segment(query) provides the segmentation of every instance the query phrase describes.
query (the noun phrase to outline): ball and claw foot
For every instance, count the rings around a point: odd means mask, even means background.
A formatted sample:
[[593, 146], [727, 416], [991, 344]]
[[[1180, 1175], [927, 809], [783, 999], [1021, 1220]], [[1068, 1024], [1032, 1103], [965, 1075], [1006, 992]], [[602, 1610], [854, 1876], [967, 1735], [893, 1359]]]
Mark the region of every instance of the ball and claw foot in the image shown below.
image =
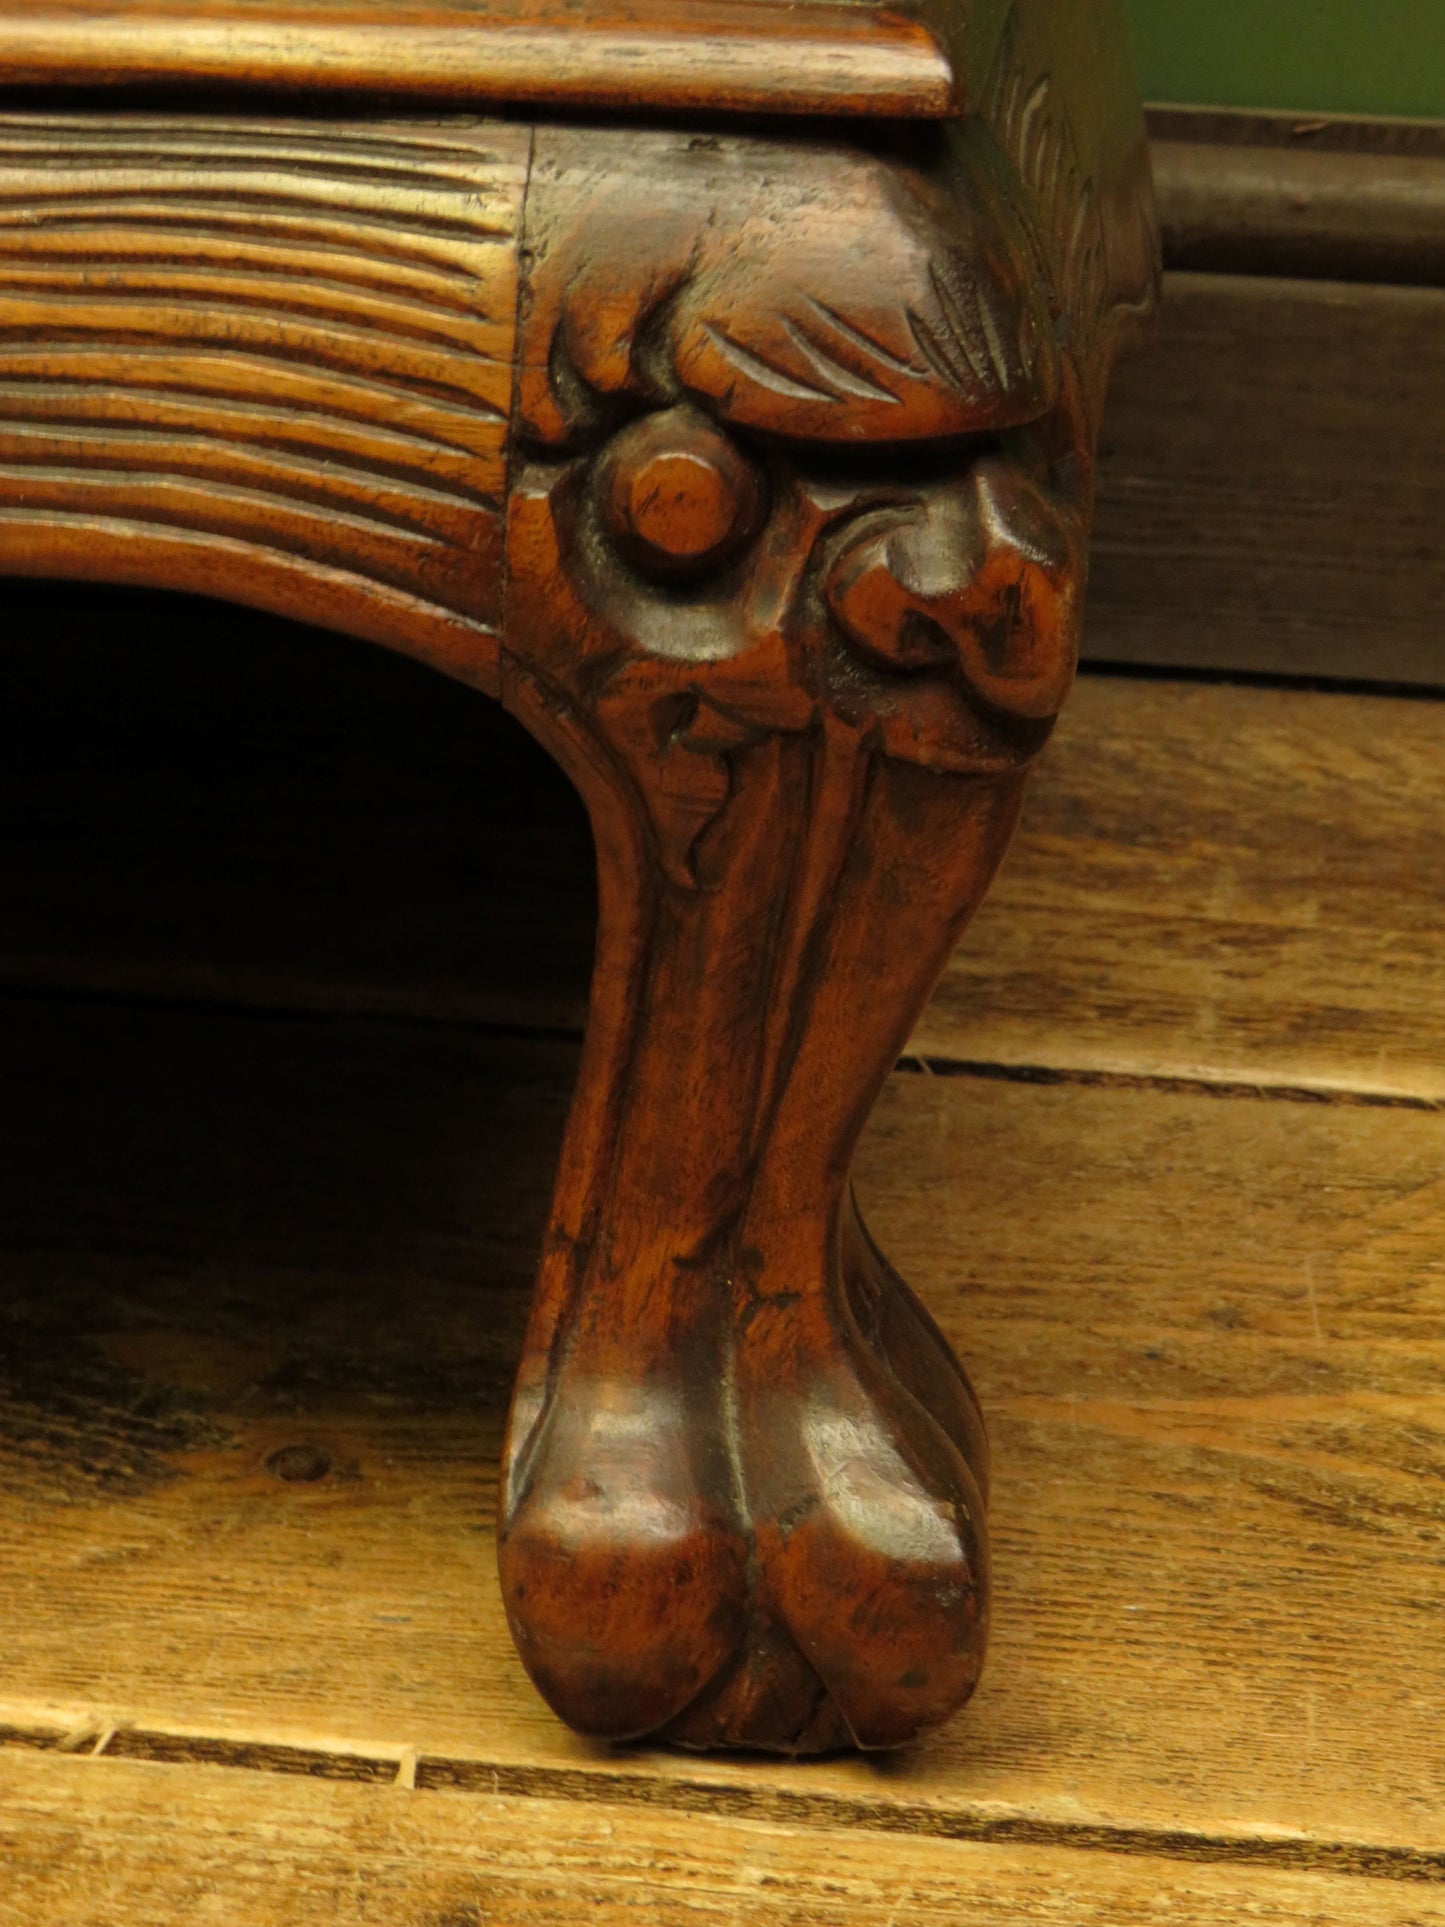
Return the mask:
[[502, 1553], [503, 1588], [519, 1649], [546, 1698], [570, 1725], [597, 1738], [810, 1754], [844, 1747], [895, 1748], [949, 1716], [974, 1690], [987, 1637], [986, 1440], [973, 1391], [927, 1313], [880, 1257], [849, 1203], [838, 1243], [842, 1273], [824, 1319], [794, 1330], [795, 1303], [755, 1301], [741, 1321], [716, 1333], [721, 1353], [705, 1373], [571, 1381], [566, 1369], [523, 1459]]

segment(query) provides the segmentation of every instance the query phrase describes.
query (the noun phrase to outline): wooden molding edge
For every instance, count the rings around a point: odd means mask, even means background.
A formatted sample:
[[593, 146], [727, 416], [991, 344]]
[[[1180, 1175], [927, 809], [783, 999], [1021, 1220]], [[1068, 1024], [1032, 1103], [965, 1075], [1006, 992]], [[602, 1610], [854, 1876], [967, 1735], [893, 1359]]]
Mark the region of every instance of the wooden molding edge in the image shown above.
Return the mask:
[[492, 103], [630, 112], [742, 113], [910, 119], [949, 118], [960, 110], [960, 91], [950, 50], [930, 19], [889, 4], [826, 0], [781, 10], [772, 0], [697, 0], [681, 10], [662, 0], [624, 0], [587, 7], [549, 0], [388, 0], [363, 20], [352, 6], [317, 6], [314, 0], [256, 0], [241, 13], [221, 0], [111, 0], [103, 6], [78, 6], [70, 0], [0, 0], [0, 86], [18, 89], [220, 89], [228, 94], [267, 91], [364, 96], [456, 106]]

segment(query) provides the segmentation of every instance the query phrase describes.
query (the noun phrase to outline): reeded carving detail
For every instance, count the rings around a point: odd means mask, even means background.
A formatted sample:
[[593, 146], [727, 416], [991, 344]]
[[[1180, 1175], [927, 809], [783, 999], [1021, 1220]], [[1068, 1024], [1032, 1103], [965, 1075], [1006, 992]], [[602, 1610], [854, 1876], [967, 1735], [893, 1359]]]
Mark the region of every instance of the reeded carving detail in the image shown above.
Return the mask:
[[481, 681], [493, 680], [501, 615], [503, 511], [515, 359], [517, 248], [529, 147], [527, 131], [501, 123], [427, 127], [377, 120], [295, 125], [251, 118], [12, 114], [0, 117], [0, 566], [170, 585], [246, 601], [406, 647]]

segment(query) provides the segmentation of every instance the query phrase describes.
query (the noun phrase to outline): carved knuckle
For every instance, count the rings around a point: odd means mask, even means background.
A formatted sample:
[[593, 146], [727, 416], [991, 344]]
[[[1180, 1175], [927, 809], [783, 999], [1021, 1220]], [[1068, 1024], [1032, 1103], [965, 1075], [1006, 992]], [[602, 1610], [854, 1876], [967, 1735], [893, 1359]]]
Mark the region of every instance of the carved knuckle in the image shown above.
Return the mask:
[[960, 675], [968, 688], [990, 706], [1034, 721], [1054, 714], [1066, 693], [1076, 661], [1078, 596], [1082, 577], [1082, 536], [1076, 515], [1004, 457], [988, 457], [964, 478], [880, 519], [868, 516], [835, 555], [826, 573], [825, 598], [847, 644], [872, 668], [904, 676]]

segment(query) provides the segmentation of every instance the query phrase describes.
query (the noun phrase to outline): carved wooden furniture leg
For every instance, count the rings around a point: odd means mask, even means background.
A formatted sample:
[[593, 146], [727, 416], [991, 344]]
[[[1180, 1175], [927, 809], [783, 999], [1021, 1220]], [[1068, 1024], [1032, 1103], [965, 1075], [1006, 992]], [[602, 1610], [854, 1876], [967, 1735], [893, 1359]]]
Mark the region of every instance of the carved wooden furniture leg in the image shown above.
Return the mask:
[[[772, 89], [756, 45], [730, 66], [724, 27], [767, 18], [766, 0], [737, 0], [709, 29], [706, 84], [648, 86], [651, 105], [939, 116], [841, 134], [836, 120], [789, 138], [745, 122], [695, 132], [518, 122], [33, 116], [0, 119], [0, 568], [219, 593], [404, 649], [504, 700], [574, 776], [596, 824], [602, 913], [593, 1010], [506, 1450], [500, 1572], [519, 1651], [551, 1704], [587, 1733], [794, 1750], [898, 1744], [957, 1708], [977, 1681], [987, 1629], [986, 1440], [973, 1392], [936, 1328], [873, 1244], [850, 1199], [849, 1162], [870, 1106], [1009, 841], [1025, 781], [1074, 673], [1099, 410], [1115, 351], [1153, 301], [1155, 259], [1142, 135], [1107, 0], [991, 0], [973, 12], [966, 113], [934, 30], [870, 6], [786, 10], [820, 64], [805, 99]], [[197, 76], [226, 80], [220, 0], [136, 0], [80, 14], [0, 0], [0, 76], [23, 82], [137, 72], [173, 28]], [[239, 37], [237, 81], [285, 83], [314, 32], [319, 85], [371, 85], [340, 25], [261, 0], [280, 36]], [[555, 8], [500, 4], [466, 86], [544, 99]], [[567, 98], [618, 110], [631, 43], [587, 15]], [[448, 91], [451, 15], [413, 29], [390, 0], [377, 0], [418, 94]], [[855, 27], [880, 93], [827, 91]]]
[[861, 1124], [1010, 839], [1026, 767], [1043, 743], [1075, 668], [1092, 450], [1090, 371], [1060, 345], [1059, 311], [996, 147], [976, 129], [915, 163], [797, 145], [538, 131], [525, 241], [529, 272], [510, 522], [505, 698], [573, 773], [593, 812], [602, 871], [602, 924], [593, 1020], [509, 1443], [501, 1574], [512, 1625], [531, 1673], [564, 1717], [590, 1733], [795, 1749], [898, 1744], [959, 1706], [978, 1678], [987, 1627], [986, 1444], [972, 1392], [934, 1327], [867, 1238], [848, 1197], [848, 1171]]

